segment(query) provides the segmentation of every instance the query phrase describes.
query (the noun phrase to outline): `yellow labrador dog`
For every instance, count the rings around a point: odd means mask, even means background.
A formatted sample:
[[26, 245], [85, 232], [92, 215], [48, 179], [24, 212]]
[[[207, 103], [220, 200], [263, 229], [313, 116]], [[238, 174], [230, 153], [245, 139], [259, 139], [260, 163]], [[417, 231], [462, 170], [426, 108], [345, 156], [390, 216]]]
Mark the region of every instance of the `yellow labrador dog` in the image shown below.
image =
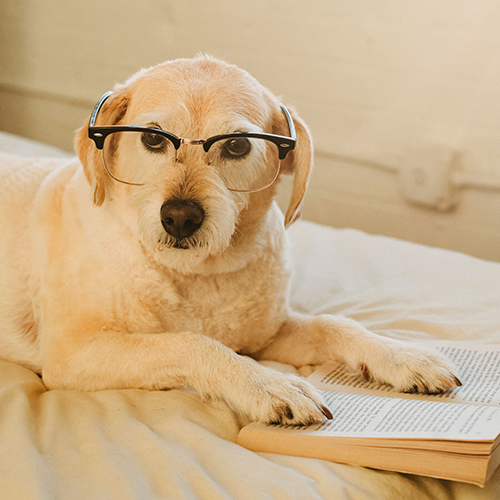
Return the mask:
[[[78, 159], [68, 161], [1, 158], [0, 356], [40, 373], [48, 389], [72, 389], [88, 391], [117, 388], [163, 389], [190, 385], [204, 397], [226, 400], [240, 415], [256, 421], [305, 424], [331, 416], [318, 394], [304, 379], [265, 368], [245, 355], [297, 365], [319, 364], [331, 359], [343, 361], [350, 369], [404, 391], [438, 392], [459, 385], [450, 364], [429, 352], [373, 334], [352, 320], [328, 315], [313, 317], [291, 312], [287, 300], [290, 270], [286, 257], [285, 227], [298, 216], [313, 161], [311, 138], [302, 120], [242, 69], [204, 55], [194, 59], [174, 60], [140, 72], [100, 100], [85, 127], [78, 131], [75, 142]], [[277, 179], [283, 174], [294, 174], [293, 192], [284, 220], [273, 199]]]

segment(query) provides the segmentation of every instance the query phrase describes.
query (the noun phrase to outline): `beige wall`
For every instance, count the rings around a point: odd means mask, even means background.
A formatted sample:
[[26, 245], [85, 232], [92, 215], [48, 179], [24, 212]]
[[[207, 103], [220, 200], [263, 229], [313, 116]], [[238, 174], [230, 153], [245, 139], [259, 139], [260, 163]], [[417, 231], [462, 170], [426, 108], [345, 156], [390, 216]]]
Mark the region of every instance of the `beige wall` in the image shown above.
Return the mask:
[[486, 0], [314, 0], [306, 2], [291, 0], [222, 0], [206, 2], [191, 0], [3, 0], [0, 4], [0, 129], [70, 149], [74, 129], [81, 124], [100, 95], [118, 81], [122, 81], [136, 70], [171, 58], [191, 56], [201, 51], [211, 53], [244, 67], [288, 103], [294, 105], [310, 126], [316, 140], [317, 166], [304, 212], [304, 217], [338, 227], [351, 227], [458, 250], [500, 261], [500, 29], [500, 3]]

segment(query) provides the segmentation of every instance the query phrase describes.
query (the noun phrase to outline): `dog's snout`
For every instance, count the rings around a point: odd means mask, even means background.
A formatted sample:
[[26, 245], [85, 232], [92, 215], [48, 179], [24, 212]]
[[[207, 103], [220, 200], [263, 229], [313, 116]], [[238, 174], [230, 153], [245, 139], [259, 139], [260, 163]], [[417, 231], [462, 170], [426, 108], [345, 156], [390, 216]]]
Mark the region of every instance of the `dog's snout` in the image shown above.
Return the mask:
[[167, 233], [179, 239], [187, 238], [196, 232], [201, 226], [205, 216], [204, 210], [197, 202], [180, 200], [171, 200], [163, 203], [160, 212], [162, 225]]

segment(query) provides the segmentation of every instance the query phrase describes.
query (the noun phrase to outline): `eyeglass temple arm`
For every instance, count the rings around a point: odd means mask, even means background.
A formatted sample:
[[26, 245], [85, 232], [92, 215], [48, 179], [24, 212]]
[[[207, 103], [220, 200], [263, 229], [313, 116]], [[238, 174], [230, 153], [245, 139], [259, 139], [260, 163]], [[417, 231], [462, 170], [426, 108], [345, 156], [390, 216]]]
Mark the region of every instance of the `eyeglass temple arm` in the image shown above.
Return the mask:
[[98, 114], [103, 104], [110, 95], [112, 95], [113, 91], [108, 91], [101, 97], [95, 106], [91, 114], [91, 116], [89, 124], [89, 128], [95, 126], [95, 122]]
[[290, 134], [290, 138], [291, 138], [296, 141], [296, 135], [295, 126], [292, 118], [290, 113], [286, 107], [282, 104], [280, 104], [280, 107], [282, 111], [285, 115], [287, 119]]

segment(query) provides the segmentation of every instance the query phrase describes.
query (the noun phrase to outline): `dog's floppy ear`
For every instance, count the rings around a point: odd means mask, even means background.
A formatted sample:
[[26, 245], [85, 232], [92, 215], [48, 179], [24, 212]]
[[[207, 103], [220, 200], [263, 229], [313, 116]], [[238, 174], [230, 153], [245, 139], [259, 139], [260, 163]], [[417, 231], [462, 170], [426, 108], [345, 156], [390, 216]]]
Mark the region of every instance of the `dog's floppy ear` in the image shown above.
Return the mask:
[[[79, 129], [75, 135], [74, 144], [75, 150], [83, 166], [86, 178], [94, 191], [94, 203], [98, 206], [103, 204], [105, 197], [105, 186], [108, 179], [103, 163], [101, 150], [97, 149], [92, 139], [88, 137], [88, 128], [89, 118], [84, 126]], [[129, 100], [125, 93], [119, 90], [114, 92], [105, 101], [99, 112], [98, 119], [96, 125], [115, 125], [120, 122], [126, 112]]]
[[[282, 161], [281, 172], [287, 174], [293, 174], [293, 185], [291, 197], [285, 217], [285, 227], [289, 226], [300, 217], [302, 203], [307, 187], [313, 164], [313, 148], [312, 137], [306, 125], [293, 109], [289, 109], [291, 115], [295, 126], [297, 139], [295, 149], [289, 152], [284, 160]], [[288, 136], [289, 132], [284, 115], [281, 112], [281, 117], [279, 129], [276, 133]]]

